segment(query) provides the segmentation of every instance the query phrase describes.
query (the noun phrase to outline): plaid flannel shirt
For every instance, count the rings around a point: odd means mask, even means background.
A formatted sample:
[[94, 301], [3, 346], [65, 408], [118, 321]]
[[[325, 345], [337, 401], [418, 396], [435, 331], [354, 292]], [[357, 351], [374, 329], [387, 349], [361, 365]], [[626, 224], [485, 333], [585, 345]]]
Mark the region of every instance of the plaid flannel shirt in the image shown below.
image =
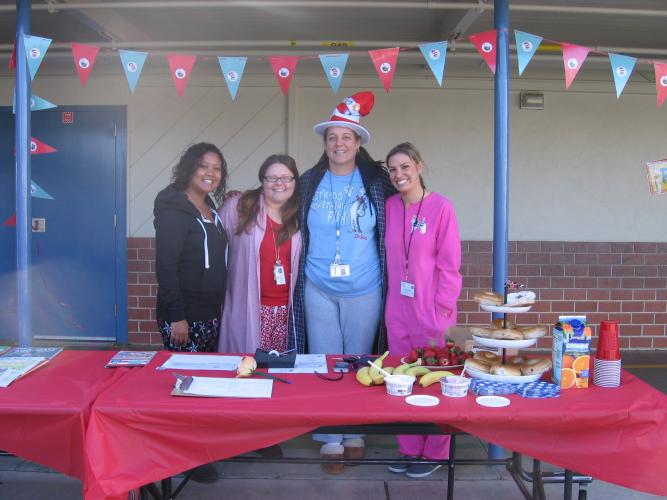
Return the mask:
[[[302, 238], [302, 250], [296, 284], [293, 298], [290, 322], [291, 331], [288, 337], [288, 349], [296, 348], [298, 353], [306, 353], [305, 302], [305, 269], [310, 237], [307, 222], [308, 213], [315, 193], [328, 168], [327, 161], [322, 161], [300, 176], [298, 188], [301, 196], [300, 217], [300, 227]], [[361, 173], [363, 184], [371, 202], [371, 206], [376, 210], [376, 225], [375, 229], [378, 254], [382, 280], [382, 302], [383, 312], [386, 296], [387, 280], [385, 250], [385, 200], [396, 192], [390, 182], [387, 170], [382, 166], [370, 165], [357, 156], [357, 167]], [[380, 326], [376, 336], [375, 347], [375, 352], [381, 352], [385, 350], [387, 345], [386, 330], [384, 323], [384, 314], [381, 314]]]

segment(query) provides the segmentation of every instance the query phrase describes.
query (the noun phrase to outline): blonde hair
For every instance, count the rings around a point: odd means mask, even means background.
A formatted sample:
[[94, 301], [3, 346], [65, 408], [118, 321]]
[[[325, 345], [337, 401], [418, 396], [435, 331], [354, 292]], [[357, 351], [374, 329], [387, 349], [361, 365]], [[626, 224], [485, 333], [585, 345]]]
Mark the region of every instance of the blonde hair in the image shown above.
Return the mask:
[[[420, 164], [423, 168], [425, 164], [419, 151], [412, 143], [408, 142], [403, 142], [393, 147], [389, 152], [386, 157], [385, 164], [388, 165], [389, 159], [395, 155], [400, 153], [404, 154], [410, 158], [415, 164]], [[426, 190], [426, 187], [422, 176], [420, 173], [420, 183], [422, 188]]]

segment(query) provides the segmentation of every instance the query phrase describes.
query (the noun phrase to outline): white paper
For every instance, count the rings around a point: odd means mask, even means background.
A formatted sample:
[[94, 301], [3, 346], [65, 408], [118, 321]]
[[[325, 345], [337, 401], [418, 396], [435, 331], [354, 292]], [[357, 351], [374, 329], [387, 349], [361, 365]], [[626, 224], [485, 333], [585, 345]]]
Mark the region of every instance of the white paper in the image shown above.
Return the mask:
[[241, 360], [241, 356], [208, 355], [188, 354], [172, 354], [169, 359], [156, 369], [164, 370], [167, 369], [190, 370], [209, 370], [232, 371], [236, 371], [237, 367]]
[[0, 359], [0, 387], [6, 387], [15, 380], [28, 372], [36, 366], [45, 361], [46, 357], [4, 357]]
[[267, 371], [272, 374], [289, 373], [312, 373], [316, 372], [326, 374], [327, 372], [326, 354], [297, 354], [294, 367], [292, 368], [271, 368]]
[[202, 396], [217, 397], [256, 398], [271, 398], [272, 392], [273, 380], [265, 379], [244, 379], [234, 378], [192, 377], [192, 382], [187, 390], [182, 392], [186, 394]]

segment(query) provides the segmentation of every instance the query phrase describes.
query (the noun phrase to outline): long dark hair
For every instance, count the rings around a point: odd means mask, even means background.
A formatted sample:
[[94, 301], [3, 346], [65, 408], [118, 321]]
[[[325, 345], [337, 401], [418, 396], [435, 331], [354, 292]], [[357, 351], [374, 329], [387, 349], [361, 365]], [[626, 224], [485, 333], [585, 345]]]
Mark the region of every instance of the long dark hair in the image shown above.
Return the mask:
[[[404, 154], [410, 158], [415, 164], [420, 164], [425, 168], [425, 164], [419, 151], [412, 143], [408, 142], [403, 142], [393, 147], [389, 152], [386, 157], [386, 165], [388, 166], [390, 158], [395, 155], [400, 153]], [[421, 187], [424, 189], [426, 189], [425, 183], [421, 174], [419, 175]]]
[[171, 181], [176, 189], [184, 191], [188, 188], [190, 182], [204, 155], [208, 153], [214, 153], [220, 158], [222, 170], [222, 175], [220, 184], [216, 190], [212, 193], [217, 204], [220, 204], [224, 196], [228, 174], [227, 171], [227, 163], [222, 153], [218, 147], [212, 144], [202, 142], [190, 146], [183, 154], [176, 165], [172, 168], [172, 177]]
[[[282, 154], [275, 154], [268, 157], [261, 166], [258, 173], [259, 182], [263, 183], [265, 175], [271, 165], [278, 163], [284, 164], [294, 177], [295, 189], [292, 195], [281, 208], [282, 224], [277, 243], [279, 245], [291, 238], [299, 229], [299, 208], [300, 200], [299, 191], [296, 185], [299, 178], [299, 173], [295, 161], [291, 156]], [[259, 199], [262, 194], [263, 188], [261, 184], [258, 188], [245, 191], [238, 201], [237, 210], [239, 218], [236, 234], [244, 232], [250, 233], [252, 227], [256, 224], [259, 211]]]

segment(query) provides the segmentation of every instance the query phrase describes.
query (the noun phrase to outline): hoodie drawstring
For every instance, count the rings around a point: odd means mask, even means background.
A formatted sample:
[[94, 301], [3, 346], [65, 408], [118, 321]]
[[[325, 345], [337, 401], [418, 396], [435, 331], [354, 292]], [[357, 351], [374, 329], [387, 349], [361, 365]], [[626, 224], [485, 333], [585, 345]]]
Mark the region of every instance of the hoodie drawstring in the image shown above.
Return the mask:
[[[200, 225], [203, 231], [204, 235], [204, 269], [210, 269], [209, 259], [208, 244], [207, 232], [203, 222], [200, 218], [195, 218]], [[215, 211], [214, 216], [215, 218], [214, 223], [217, 229], [219, 223], [222, 228], [222, 221], [219, 216]]]

